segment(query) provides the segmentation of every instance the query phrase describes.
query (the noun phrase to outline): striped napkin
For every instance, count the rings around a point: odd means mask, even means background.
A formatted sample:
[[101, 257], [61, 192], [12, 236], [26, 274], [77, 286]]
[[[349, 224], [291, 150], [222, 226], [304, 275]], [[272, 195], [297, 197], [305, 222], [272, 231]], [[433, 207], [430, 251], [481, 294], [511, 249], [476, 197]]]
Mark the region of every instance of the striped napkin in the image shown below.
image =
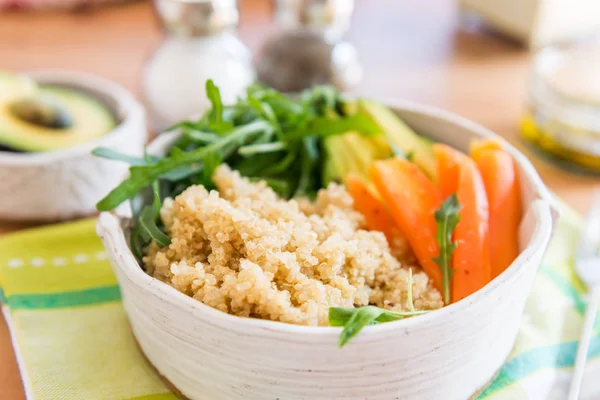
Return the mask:
[[[51, 400], [77, 399], [94, 400], [160, 400], [177, 399], [162, 382], [140, 353], [129, 327], [121, 302], [117, 283], [94, 230], [94, 219], [58, 225], [13, 234], [0, 238], [0, 299], [3, 304], [3, 313], [8, 323], [28, 399]], [[585, 307], [584, 289], [574, 274], [571, 260], [581, 221], [578, 215], [565, 207], [552, 244], [539, 273], [527, 305], [521, 331], [512, 354], [495, 379], [476, 399], [519, 400], [565, 399], [569, 382]], [[592, 378], [600, 376], [600, 324], [597, 324], [590, 350], [590, 359], [583, 388], [582, 399], [600, 399], [600, 381]]]
[[3, 304], [3, 314], [8, 324], [28, 400], [50, 400], [176, 400], [142, 356], [130, 330], [121, 301], [117, 282], [95, 231], [95, 219], [75, 222], [25, 231], [5, 236], [0, 241], [0, 298]]

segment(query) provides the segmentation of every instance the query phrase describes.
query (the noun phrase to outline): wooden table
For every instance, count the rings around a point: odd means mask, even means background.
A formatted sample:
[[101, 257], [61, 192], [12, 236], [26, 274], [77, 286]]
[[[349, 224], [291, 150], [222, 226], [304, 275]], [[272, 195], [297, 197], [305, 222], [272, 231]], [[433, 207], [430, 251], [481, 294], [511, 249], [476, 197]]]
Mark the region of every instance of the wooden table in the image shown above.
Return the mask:
[[[490, 128], [518, 145], [518, 121], [526, 96], [529, 54], [512, 43], [483, 32], [481, 27], [461, 23], [453, 0], [423, 0], [418, 2], [407, 0], [358, 0], [352, 29], [348, 36], [358, 48], [365, 68], [365, 78], [356, 91], [365, 95], [406, 98], [439, 106], [463, 115]], [[25, 13], [0, 14], [0, 67], [17, 70], [52, 67], [78, 69], [102, 75], [118, 82], [139, 95], [140, 72], [144, 62], [161, 40], [161, 32], [153, 18], [150, 3], [137, 3], [73, 12], [57, 12], [41, 14]], [[600, 180], [568, 174], [536, 158], [532, 158], [545, 182], [577, 210], [582, 211], [587, 207], [590, 195]], [[241, 37], [255, 51], [266, 35], [274, 30], [269, 17], [270, 7], [268, 0], [242, 0]], [[0, 317], [0, 399], [21, 400], [24, 396], [4, 320]], [[18, 224], [0, 223], [0, 232], [14, 231], [24, 226]]]

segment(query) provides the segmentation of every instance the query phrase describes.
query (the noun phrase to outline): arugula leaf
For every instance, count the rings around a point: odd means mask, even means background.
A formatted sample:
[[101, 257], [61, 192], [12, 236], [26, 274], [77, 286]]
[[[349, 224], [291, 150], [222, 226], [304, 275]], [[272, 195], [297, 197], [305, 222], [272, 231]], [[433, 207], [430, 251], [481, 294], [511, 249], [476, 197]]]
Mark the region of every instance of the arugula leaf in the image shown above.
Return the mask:
[[305, 104], [311, 106], [318, 115], [324, 115], [330, 110], [335, 110], [337, 104], [340, 99], [340, 95], [334, 87], [329, 85], [324, 85], [320, 86], [317, 86], [310, 90], [303, 93], [302, 100]]
[[278, 122], [276, 114], [271, 106], [268, 102], [264, 102], [258, 99], [250, 93], [249, 93], [247, 97], [248, 102], [251, 107], [262, 117], [273, 124], [278, 126]]
[[176, 182], [185, 179], [202, 171], [203, 169], [203, 163], [198, 162], [188, 165], [183, 166], [179, 168], [173, 170], [160, 176], [160, 178], [171, 182]]
[[163, 232], [159, 229], [156, 223], [160, 215], [161, 202], [158, 181], [155, 181], [152, 186], [154, 197], [152, 205], [148, 205], [143, 208], [140, 214], [139, 221], [140, 225], [140, 233], [143, 239], [147, 242], [151, 239], [155, 240], [160, 247], [164, 247], [170, 244], [171, 242], [170, 238]]
[[223, 162], [221, 155], [217, 152], [213, 152], [204, 158], [203, 164], [204, 168], [203, 167], [202, 181], [204, 185], [209, 189], [213, 186], [212, 181], [212, 177], [216, 168]]
[[329, 309], [329, 322], [331, 326], [344, 326], [338, 345], [341, 347], [347, 343], [351, 338], [355, 336], [367, 325], [394, 321], [412, 316], [421, 315], [429, 311], [416, 311], [414, 307], [412, 286], [413, 284], [412, 269], [409, 269], [407, 283], [407, 291], [409, 312], [397, 312], [373, 306], [367, 306], [359, 308], [339, 308], [333, 307]]
[[273, 142], [269, 143], [262, 143], [244, 146], [239, 148], [238, 151], [239, 154], [245, 156], [252, 155], [260, 153], [265, 153], [281, 151], [287, 149], [287, 144], [282, 142]]
[[92, 150], [92, 154], [99, 157], [111, 160], [122, 161], [127, 163], [131, 165], [146, 165], [147, 161], [141, 158], [137, 157], [129, 156], [108, 148], [102, 147], [98, 147]]
[[[386, 311], [384, 309], [372, 306], [367, 306], [356, 309], [358, 310], [352, 313], [344, 325], [344, 328], [340, 336], [338, 345], [341, 349], [349, 340], [355, 336], [366, 326], [372, 323]], [[330, 307], [329, 313], [331, 316], [332, 310]], [[338, 315], [336, 322], [339, 317]]]
[[271, 165], [267, 167], [263, 170], [263, 175], [268, 176], [285, 172], [283, 171], [289, 170], [290, 166], [295, 162], [298, 156], [299, 150], [297, 145], [292, 145], [287, 154], [282, 160], [275, 164]]
[[264, 178], [271, 176], [266, 171], [269, 167], [278, 162], [281, 157], [281, 155], [277, 153], [266, 153], [250, 156], [242, 157], [234, 162], [229, 162], [231, 167], [239, 172], [242, 176]]
[[211, 130], [218, 133], [225, 133], [233, 128], [232, 124], [223, 120], [223, 106], [220, 91], [217, 87], [212, 80], [208, 79], [206, 83], [206, 94], [212, 105], [212, 107], [209, 113], [209, 125]]
[[350, 320], [353, 315], [357, 312], [358, 308], [330, 307], [328, 311], [328, 318], [330, 326], [335, 327], [342, 327]]
[[185, 129], [183, 132], [186, 137], [193, 141], [202, 144], [214, 143], [220, 139], [215, 134], [194, 129]]
[[315, 175], [313, 172], [319, 157], [319, 150], [317, 146], [317, 143], [314, 137], [307, 137], [303, 139], [303, 144], [301, 156], [301, 167], [300, 176], [296, 190], [293, 197], [298, 197], [308, 195], [311, 188], [311, 180]]
[[358, 308], [345, 308], [331, 307], [329, 310], [329, 322], [331, 326], [343, 326], [344, 328], [340, 336], [338, 345], [341, 349], [349, 340], [357, 335], [365, 326], [377, 323], [393, 321], [427, 313], [429, 311], [419, 311], [397, 312], [373, 306], [366, 306]]
[[459, 213], [462, 208], [458, 201], [457, 195], [453, 194], [446, 199], [434, 214], [437, 226], [436, 240], [439, 246], [439, 256], [432, 259], [437, 263], [441, 270], [442, 274], [443, 296], [445, 305], [450, 304], [450, 287], [452, 276], [454, 271], [451, 265], [451, 258], [453, 253], [457, 246], [457, 243], [452, 241], [452, 235], [456, 227], [460, 220], [460, 215]]

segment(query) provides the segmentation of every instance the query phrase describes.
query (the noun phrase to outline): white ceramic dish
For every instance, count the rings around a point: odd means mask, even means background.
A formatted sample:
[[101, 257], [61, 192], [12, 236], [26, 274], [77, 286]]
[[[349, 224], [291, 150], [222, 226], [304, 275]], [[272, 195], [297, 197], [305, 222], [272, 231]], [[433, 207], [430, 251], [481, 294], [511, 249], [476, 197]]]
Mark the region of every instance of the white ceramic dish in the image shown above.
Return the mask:
[[[113, 213], [102, 213], [97, 227], [121, 286], [123, 301], [135, 335], [144, 353], [161, 374], [191, 400], [275, 399], [288, 400], [312, 399], [317, 400], [388, 400], [393, 399], [430, 400], [464, 400], [474, 395], [492, 379], [509, 354], [518, 332], [526, 298], [551, 236], [555, 216], [548, 191], [527, 159], [513, 148], [506, 145], [519, 164], [525, 213], [520, 232], [521, 254], [507, 270], [481, 290], [461, 301], [439, 310], [414, 318], [368, 327], [342, 349], [336, 347], [341, 328], [295, 326], [277, 322], [236, 317], [208, 307], [144, 273], [128, 248], [119, 218]], [[458, 116], [435, 109], [408, 103], [395, 103], [394, 108], [401, 118], [420, 133], [465, 151], [473, 138], [493, 136], [490, 131]], [[163, 151], [174, 136], [159, 137], [150, 148], [155, 152]]]
[[42, 70], [27, 73], [40, 83], [49, 83], [67, 86], [87, 92], [105, 103], [115, 114], [119, 123], [113, 131], [94, 141], [67, 149], [42, 153], [22, 153], [0, 152], [0, 220], [56, 220], [69, 219], [95, 213], [95, 203], [118, 184], [127, 171], [127, 165], [102, 159], [91, 155], [91, 150], [98, 146], [109, 147], [132, 155], [141, 154], [147, 138], [145, 114], [142, 107], [129, 92], [122, 87], [106, 79], [80, 72], [60, 70]]

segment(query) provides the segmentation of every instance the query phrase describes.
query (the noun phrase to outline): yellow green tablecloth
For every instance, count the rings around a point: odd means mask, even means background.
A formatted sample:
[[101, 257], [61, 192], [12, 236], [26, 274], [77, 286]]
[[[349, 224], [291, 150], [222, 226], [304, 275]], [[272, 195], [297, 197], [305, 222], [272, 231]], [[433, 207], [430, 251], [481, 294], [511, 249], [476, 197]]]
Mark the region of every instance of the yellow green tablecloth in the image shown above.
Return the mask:
[[[160, 400], [175, 399], [146, 362], [136, 346], [120, 300], [119, 288], [94, 229], [94, 219], [58, 225], [13, 234], [0, 238], [0, 300], [3, 304], [3, 312], [9, 326], [28, 398], [43, 400], [121, 400], [129, 399]], [[584, 292], [573, 271], [571, 259], [581, 221], [579, 216], [565, 208], [550, 249], [540, 270], [527, 305], [520, 334], [512, 354], [493, 383], [480, 395], [478, 399], [509, 400], [565, 399], [585, 307]], [[598, 323], [590, 350], [590, 360], [583, 388], [583, 399], [600, 400], [600, 325]]]

